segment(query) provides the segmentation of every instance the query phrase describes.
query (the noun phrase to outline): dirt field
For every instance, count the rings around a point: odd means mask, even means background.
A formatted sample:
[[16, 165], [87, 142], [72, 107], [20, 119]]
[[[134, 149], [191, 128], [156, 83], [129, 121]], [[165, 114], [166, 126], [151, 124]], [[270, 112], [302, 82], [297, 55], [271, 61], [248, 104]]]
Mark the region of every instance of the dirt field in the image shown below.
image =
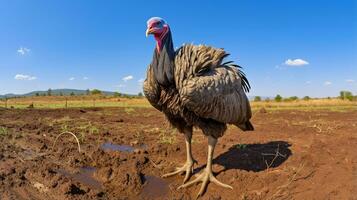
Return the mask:
[[[153, 109], [145, 108], [88, 108], [84, 109], [0, 109], [0, 200], [13, 199], [148, 199], [194, 199], [199, 189], [199, 184], [183, 190], [175, 190], [183, 181], [183, 175], [161, 180], [160, 175], [182, 164], [185, 159], [184, 137], [168, 127], [163, 115]], [[357, 111], [301, 111], [295, 110], [275, 111], [255, 111], [252, 121], [257, 131], [245, 133], [232, 126], [220, 140], [215, 151], [214, 168], [218, 179], [234, 187], [233, 191], [210, 184], [206, 193], [202, 199], [319, 199], [323, 200], [350, 199], [357, 199]], [[196, 168], [196, 173], [202, 170], [206, 161], [207, 141], [199, 130], [195, 130], [193, 140], [193, 153], [199, 164]], [[76, 134], [80, 142], [81, 152], [79, 153], [75, 138], [69, 134], [61, 135], [54, 146], [55, 138], [64, 131], [70, 131]]]

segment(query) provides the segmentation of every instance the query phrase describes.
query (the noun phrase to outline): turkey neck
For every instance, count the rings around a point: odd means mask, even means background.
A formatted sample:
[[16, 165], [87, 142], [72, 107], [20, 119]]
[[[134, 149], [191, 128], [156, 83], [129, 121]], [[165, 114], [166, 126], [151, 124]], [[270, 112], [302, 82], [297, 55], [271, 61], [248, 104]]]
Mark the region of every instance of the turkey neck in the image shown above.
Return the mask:
[[[174, 83], [173, 70], [174, 72], [174, 66], [175, 50], [174, 52], [172, 37], [170, 29], [168, 29], [167, 33], [166, 33], [161, 41], [161, 45], [160, 46], [158, 42], [158, 48], [155, 48], [153, 58], [151, 65], [153, 69], [154, 75], [155, 78], [157, 83], [164, 87], [168, 87]], [[160, 50], [157, 49], [159, 48]]]

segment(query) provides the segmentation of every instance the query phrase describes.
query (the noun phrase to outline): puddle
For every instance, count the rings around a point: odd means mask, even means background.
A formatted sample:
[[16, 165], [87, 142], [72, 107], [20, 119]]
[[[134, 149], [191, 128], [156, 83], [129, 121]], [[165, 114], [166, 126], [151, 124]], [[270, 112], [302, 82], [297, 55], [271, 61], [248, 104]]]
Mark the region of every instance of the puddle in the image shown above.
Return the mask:
[[144, 180], [145, 184], [141, 193], [141, 197], [142, 196], [148, 199], [153, 199], [166, 196], [168, 194], [169, 190], [169, 186], [168, 181], [165, 180], [159, 177], [153, 176], [144, 176]]
[[[103, 150], [118, 151], [124, 152], [128, 152], [130, 153], [134, 152], [136, 148], [132, 146], [128, 145], [121, 145], [115, 144], [108, 142], [104, 143], [103, 143], [100, 148]], [[147, 147], [148, 146], [144, 144], [139, 146], [140, 149], [146, 149]]]
[[96, 168], [92, 167], [83, 167], [79, 169], [79, 172], [73, 174], [68, 172], [68, 171], [61, 169], [56, 170], [58, 173], [84, 184], [94, 189], [101, 189], [102, 187], [101, 183], [92, 177], [93, 173], [95, 172]]
[[106, 150], [116, 151], [129, 152], [134, 152], [135, 148], [131, 146], [127, 145], [120, 145], [107, 142], [101, 145], [101, 149]]

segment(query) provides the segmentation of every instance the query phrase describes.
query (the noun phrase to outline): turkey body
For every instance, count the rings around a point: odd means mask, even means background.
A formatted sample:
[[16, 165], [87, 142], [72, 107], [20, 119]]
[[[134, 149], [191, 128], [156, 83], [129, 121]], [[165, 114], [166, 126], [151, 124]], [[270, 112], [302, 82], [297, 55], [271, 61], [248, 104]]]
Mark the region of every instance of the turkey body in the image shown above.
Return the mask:
[[[227, 127], [226, 124], [233, 124], [244, 130], [254, 130], [249, 120], [251, 117], [251, 110], [248, 99], [245, 93], [250, 88], [249, 83], [239, 66], [231, 62], [227, 62], [223, 63], [223, 59], [228, 55], [224, 50], [202, 45], [184, 45], [176, 51], [173, 51], [172, 42], [166, 41], [162, 51], [155, 50], [153, 61], [149, 66], [147, 72], [147, 77], [144, 83], [143, 87], [145, 95], [152, 106], [164, 113], [170, 124], [181, 132], [185, 129], [191, 129], [195, 126], [200, 128], [205, 135], [217, 138], [222, 137]], [[165, 40], [171, 40], [170, 36]]]
[[[153, 17], [148, 20], [147, 25], [146, 35], [153, 34], [156, 41], [156, 45], [152, 61], [147, 70], [147, 77], [144, 83], [143, 88], [145, 95], [152, 106], [164, 113], [171, 125], [179, 130], [185, 136], [186, 152], [186, 160], [185, 164], [174, 171], [163, 175], [162, 177], [170, 177], [178, 174], [185, 173], [185, 177], [183, 183], [178, 189], [189, 187], [198, 182], [202, 182], [197, 198], [203, 195], [210, 181], [219, 186], [230, 189], [234, 188], [219, 181], [214, 175], [212, 170], [214, 150], [219, 137], [223, 136], [228, 124], [233, 124], [245, 131], [254, 129], [250, 122], [251, 114], [251, 110], [248, 99], [245, 92], [249, 91], [250, 87], [249, 83], [240, 67], [232, 62], [222, 62], [228, 55], [224, 50], [202, 45], [197, 46], [193, 45], [184, 45], [176, 51], [174, 50], [171, 33], [169, 26], [162, 18], [157, 17]], [[199, 127], [202, 131], [208, 140], [207, 163], [205, 169], [194, 180], [187, 182], [194, 172], [194, 164], [198, 162], [193, 158], [191, 145], [193, 128], [194, 126]]]

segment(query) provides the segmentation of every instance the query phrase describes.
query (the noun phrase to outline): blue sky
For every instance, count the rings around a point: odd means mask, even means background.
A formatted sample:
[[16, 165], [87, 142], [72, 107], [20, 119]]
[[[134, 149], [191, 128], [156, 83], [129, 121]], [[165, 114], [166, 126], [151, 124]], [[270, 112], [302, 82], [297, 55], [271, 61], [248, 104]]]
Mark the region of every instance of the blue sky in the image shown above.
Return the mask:
[[253, 87], [249, 95], [274, 96], [279, 93], [284, 96], [303, 96], [308, 95], [314, 97], [337, 96], [340, 90], [349, 90], [357, 95], [357, 2], [352, 0], [330, 1], [294, 0], [268, 1], [169, 1], [104, 1], [78, 0], [74, 1], [16, 0], [0, 1], [0, 94], [11, 93], [23, 93], [35, 90], [45, 90], [49, 88], [70, 88], [83, 89], [92, 88], [129, 93], [138, 93], [141, 89], [141, 82], [145, 77], [146, 69], [151, 60], [155, 43], [153, 37], [145, 38], [146, 20], [153, 16], [163, 17], [169, 23], [173, 33], [174, 45], [177, 47], [184, 43], [205, 44], [224, 48], [231, 54], [229, 58], [243, 67]]

